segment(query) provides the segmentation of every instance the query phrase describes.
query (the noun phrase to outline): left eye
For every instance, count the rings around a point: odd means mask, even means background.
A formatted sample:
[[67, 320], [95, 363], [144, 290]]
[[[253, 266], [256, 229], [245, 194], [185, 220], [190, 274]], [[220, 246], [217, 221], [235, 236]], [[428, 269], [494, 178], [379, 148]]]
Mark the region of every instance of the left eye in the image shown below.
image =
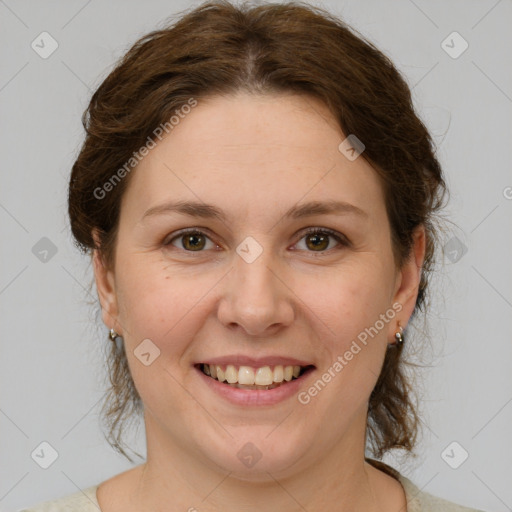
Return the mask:
[[[333, 238], [337, 241], [339, 245], [347, 247], [348, 243], [344, 237], [340, 234], [334, 231], [324, 228], [312, 228], [307, 231], [300, 240], [306, 239], [306, 246], [309, 248], [313, 247], [313, 252], [324, 252], [328, 248], [330, 243], [330, 239]], [[309, 241], [311, 245], [307, 245]]]
[[[202, 252], [202, 249], [208, 248], [206, 241], [208, 240], [214, 247], [215, 245], [205, 233], [199, 230], [190, 229], [181, 232], [164, 242], [164, 246], [172, 245], [180, 249], [184, 249], [188, 252]], [[310, 249], [314, 252], [324, 252], [328, 249], [332, 238], [336, 240], [339, 245], [347, 246], [348, 242], [342, 235], [334, 231], [324, 228], [313, 228], [304, 233], [299, 242], [306, 239], [306, 248]], [[181, 247], [176, 246], [174, 242], [181, 239]]]

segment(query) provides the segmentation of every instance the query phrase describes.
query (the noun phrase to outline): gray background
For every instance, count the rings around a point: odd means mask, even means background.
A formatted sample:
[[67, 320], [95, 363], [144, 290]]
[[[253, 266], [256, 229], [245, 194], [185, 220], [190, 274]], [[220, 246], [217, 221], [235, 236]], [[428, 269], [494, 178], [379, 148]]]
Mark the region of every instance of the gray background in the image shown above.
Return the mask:
[[[69, 172], [83, 137], [80, 118], [91, 94], [119, 58], [138, 37], [155, 28], [169, 16], [199, 2], [169, 1], [0, 1], [0, 29], [2, 64], [0, 72], [1, 158], [0, 221], [2, 237], [0, 287], [1, 327], [0, 510], [13, 510], [94, 485], [132, 466], [105, 443], [97, 420], [105, 387], [103, 361], [107, 330], [87, 301], [96, 299], [95, 289], [89, 291], [92, 275], [90, 264], [72, 245], [66, 215], [66, 195]], [[390, 2], [333, 0], [322, 3], [376, 43], [407, 76], [419, 112], [435, 137], [452, 196], [446, 213], [453, 221], [443, 239], [449, 244], [433, 288], [435, 293], [430, 317], [432, 340], [426, 343], [417, 335], [408, 349], [427, 343], [422, 358], [432, 367], [418, 373], [425, 428], [416, 459], [385, 458], [424, 490], [462, 504], [491, 511], [512, 510], [512, 443], [510, 439], [512, 420], [512, 324], [512, 175], [511, 171], [512, 111], [512, 71], [510, 64], [512, 5], [510, 0], [437, 1], [403, 0]], [[47, 469], [42, 469], [30, 455], [45, 440], [58, 451], [58, 459]], [[45, 60], [30, 47], [43, 30], [49, 32], [60, 46]], [[458, 58], [451, 58], [440, 43], [455, 30], [470, 44]], [[135, 448], [144, 453], [144, 426], [132, 434]], [[453, 54], [462, 48], [460, 39], [447, 40]], [[461, 462], [464, 448], [470, 457], [455, 470], [451, 466]], [[40, 252], [49, 246], [46, 236], [58, 252]]]

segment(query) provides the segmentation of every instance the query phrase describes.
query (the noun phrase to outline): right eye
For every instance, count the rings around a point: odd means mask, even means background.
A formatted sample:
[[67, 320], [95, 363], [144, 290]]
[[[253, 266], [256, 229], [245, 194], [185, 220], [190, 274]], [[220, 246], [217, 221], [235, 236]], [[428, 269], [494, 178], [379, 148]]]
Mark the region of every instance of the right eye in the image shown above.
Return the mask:
[[[168, 238], [162, 243], [166, 247], [172, 245], [187, 252], [202, 252], [206, 244], [206, 240], [210, 240], [213, 245], [215, 245], [205, 233], [199, 230], [188, 228], [190, 229], [185, 229], [173, 234], [172, 238]], [[177, 241], [182, 247], [177, 246], [172, 242]]]

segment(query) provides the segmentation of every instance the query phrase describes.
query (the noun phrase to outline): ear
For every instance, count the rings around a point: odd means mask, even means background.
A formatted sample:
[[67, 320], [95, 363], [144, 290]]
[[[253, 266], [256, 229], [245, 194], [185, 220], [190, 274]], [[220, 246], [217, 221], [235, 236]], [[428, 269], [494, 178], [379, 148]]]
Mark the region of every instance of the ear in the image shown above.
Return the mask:
[[[413, 234], [413, 245], [409, 257], [398, 271], [393, 303], [401, 304], [402, 308], [396, 316], [397, 320], [404, 329], [409, 321], [415, 306], [419, 288], [426, 247], [426, 235], [424, 226], [420, 225], [415, 230]], [[397, 324], [390, 325], [391, 329], [390, 338], [394, 338]]]
[[[109, 329], [113, 328], [118, 334], [122, 335], [118, 321], [118, 305], [115, 285], [114, 272], [106, 267], [105, 262], [98, 248], [93, 250], [92, 259], [96, 286], [102, 310], [102, 318], [104, 323]], [[92, 234], [96, 247], [100, 247], [98, 230], [94, 228]]]

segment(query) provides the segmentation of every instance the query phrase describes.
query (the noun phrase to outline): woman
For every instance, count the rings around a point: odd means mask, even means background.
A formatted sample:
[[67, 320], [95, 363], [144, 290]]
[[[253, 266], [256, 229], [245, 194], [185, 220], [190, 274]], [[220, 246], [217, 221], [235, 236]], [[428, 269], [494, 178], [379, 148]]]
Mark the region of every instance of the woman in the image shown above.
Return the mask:
[[170, 27], [147, 35], [133, 46], [94, 94], [83, 121], [88, 135], [72, 170], [69, 191], [69, 215], [77, 245], [92, 254], [96, 285], [111, 344], [112, 393], [105, 409], [112, 445], [127, 456], [121, 437], [123, 420], [143, 410], [147, 445], [147, 462], [84, 491], [31, 509], [117, 512], [170, 510], [227, 511], [236, 510], [473, 511], [427, 494], [394, 469], [364, 454], [369, 449], [377, 459], [394, 447], [412, 451], [419, 419], [411, 402], [402, 353], [410, 320], [423, 309], [436, 243], [435, 215], [443, 203], [445, 184], [428, 132], [415, 114], [407, 85], [387, 58], [327, 12], [295, 4], [236, 7], [224, 1], [201, 5]]

